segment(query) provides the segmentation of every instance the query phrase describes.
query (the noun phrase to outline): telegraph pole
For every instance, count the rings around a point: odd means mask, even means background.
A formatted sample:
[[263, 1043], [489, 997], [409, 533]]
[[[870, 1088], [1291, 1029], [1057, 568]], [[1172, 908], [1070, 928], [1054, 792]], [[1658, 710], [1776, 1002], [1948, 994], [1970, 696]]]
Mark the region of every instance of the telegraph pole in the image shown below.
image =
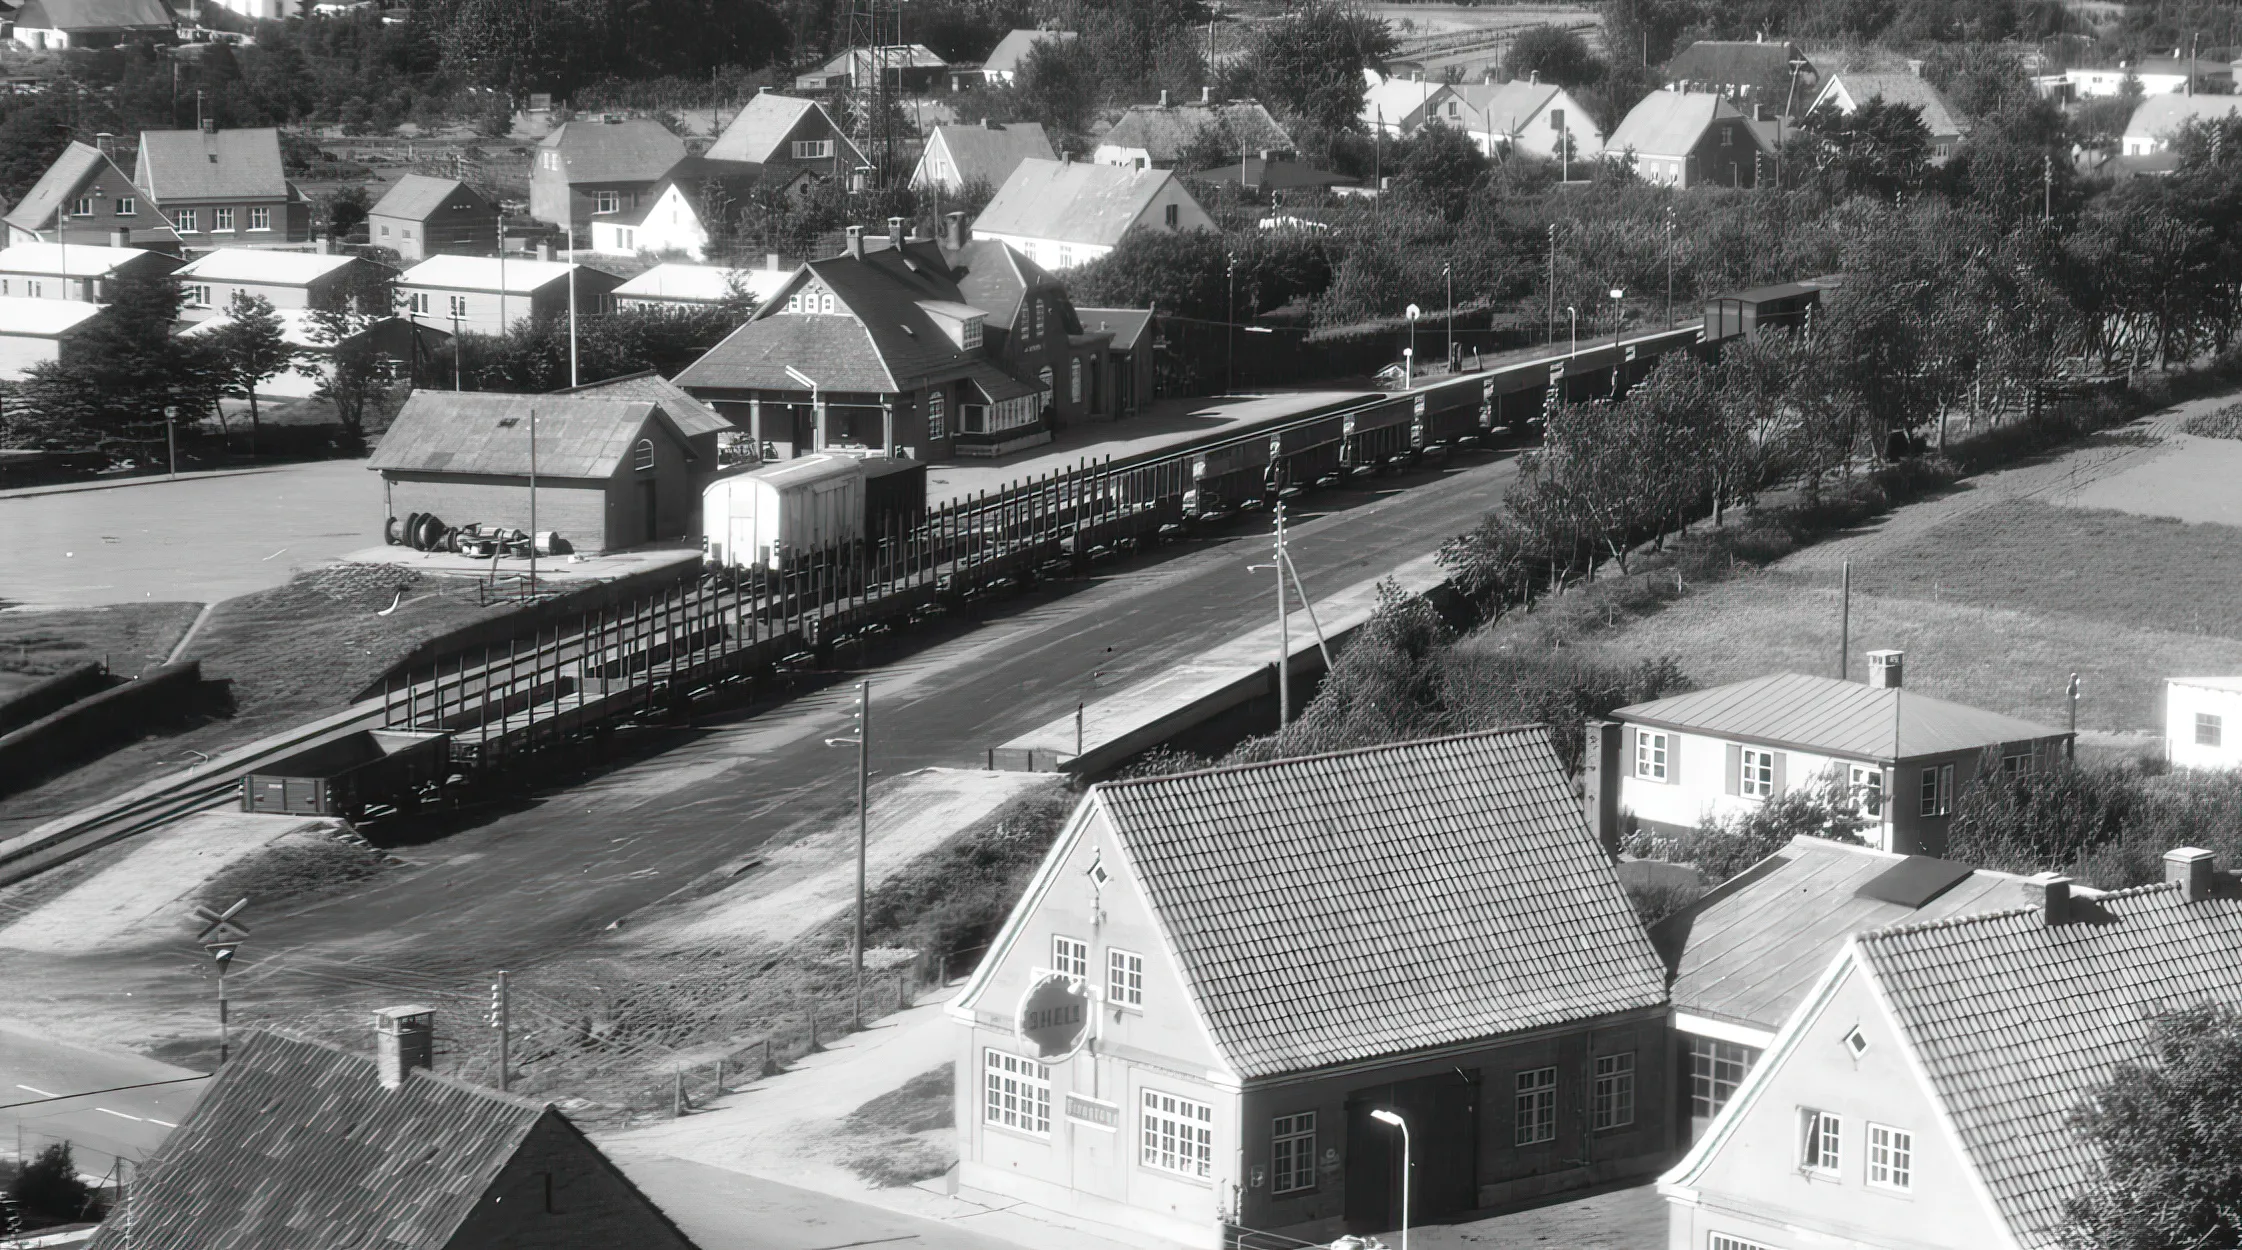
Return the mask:
[[1548, 227], [1548, 306], [1546, 326], [1547, 330], [1545, 341], [1553, 343], [1554, 337], [1555, 283], [1555, 243], [1557, 227], [1553, 221]]
[[498, 1087], [501, 1092], [508, 1092], [510, 1080], [510, 1001], [508, 971], [500, 970], [497, 974], [497, 981], [492, 987], [492, 1002], [489, 1020], [498, 1035]]
[[1280, 727], [1290, 723], [1289, 642], [1289, 618], [1285, 581], [1286, 546], [1284, 504], [1280, 498], [1275, 507], [1275, 528], [1274, 547], [1277, 594], [1278, 634], [1279, 641], [1278, 684], [1280, 703]]
[[870, 681], [865, 679], [857, 684], [858, 702], [852, 717], [855, 722], [855, 736], [825, 739], [826, 746], [854, 745], [858, 748], [857, 781], [858, 837], [857, 841], [856, 894], [852, 956], [854, 980], [852, 1015], [856, 1028], [863, 1028], [864, 962], [866, 934], [867, 857], [868, 847], [868, 789], [870, 722]]

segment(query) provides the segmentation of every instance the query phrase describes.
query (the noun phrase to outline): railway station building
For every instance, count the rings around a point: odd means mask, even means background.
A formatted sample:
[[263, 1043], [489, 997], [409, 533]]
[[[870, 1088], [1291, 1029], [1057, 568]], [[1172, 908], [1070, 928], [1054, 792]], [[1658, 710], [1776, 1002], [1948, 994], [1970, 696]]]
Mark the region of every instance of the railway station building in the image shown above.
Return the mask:
[[1412, 1224], [1655, 1171], [1677, 1146], [1665, 971], [1586, 824], [1544, 727], [1534, 726], [1101, 785], [1086, 795], [950, 1012], [958, 1026], [957, 1086], [961, 1188], [1195, 1246], [1226, 1246], [1248, 1229], [1313, 1242], [1400, 1226], [1405, 1162]]

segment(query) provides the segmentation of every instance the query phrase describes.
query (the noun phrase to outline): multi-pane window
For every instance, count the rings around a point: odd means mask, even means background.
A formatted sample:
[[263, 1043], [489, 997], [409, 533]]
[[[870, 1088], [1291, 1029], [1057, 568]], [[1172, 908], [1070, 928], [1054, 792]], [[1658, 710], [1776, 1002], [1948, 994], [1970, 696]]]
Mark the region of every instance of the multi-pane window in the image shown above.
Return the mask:
[[1070, 976], [1087, 977], [1089, 970], [1089, 946], [1085, 941], [1061, 935], [1053, 938], [1053, 970]]
[[174, 213], [174, 226], [177, 231], [188, 233], [194, 233], [199, 230], [197, 209], [180, 209]]
[[1139, 1007], [1143, 1006], [1144, 974], [1143, 956], [1120, 949], [1109, 949], [1107, 997], [1109, 1003], [1120, 1006]]
[[429, 314], [431, 297], [427, 292], [410, 293], [408, 304], [408, 309], [411, 313], [423, 315]]
[[137, 207], [135, 197], [118, 197], [115, 202], [115, 216], [137, 216]]
[[963, 327], [963, 346], [968, 349], [979, 349], [983, 342], [983, 320], [977, 316], [965, 320]]
[[1272, 1128], [1272, 1192], [1280, 1195], [1315, 1188], [1316, 1129], [1315, 1113], [1311, 1111], [1274, 1118]]
[[1522, 1146], [1551, 1141], [1556, 1138], [1556, 1098], [1557, 1070], [1553, 1067], [1518, 1072], [1515, 1078], [1514, 1099], [1514, 1145]]
[[1902, 1190], [1910, 1189], [1912, 1182], [1912, 1132], [1872, 1123], [1868, 1127], [1868, 1182], [1873, 1185]]
[[1749, 1241], [1729, 1235], [1715, 1232], [1709, 1234], [1707, 1250], [1771, 1250], [1771, 1248], [1759, 1243]]
[[634, 470], [641, 472], [653, 471], [656, 467], [656, 458], [654, 445], [651, 439], [641, 439], [634, 447]]
[[[36, 280], [26, 280], [27, 296], [34, 298], [44, 298], [44, 285], [42, 281]], [[189, 288], [189, 300], [190, 304], [198, 303], [193, 293], [198, 290], [203, 292], [199, 301], [200, 306], [208, 306], [208, 287]]]
[[1883, 771], [1881, 766], [1854, 764], [1849, 766], [1848, 787], [1856, 805], [1856, 810], [1862, 815], [1873, 818], [1881, 816], [1883, 781]]
[[1739, 792], [1748, 797], [1771, 798], [1774, 793], [1774, 752], [1746, 747], [1740, 750]]
[[1030, 338], [1040, 340], [1044, 335], [1044, 320], [1045, 304], [1043, 300], [1031, 299], [1029, 303], [1030, 319]]
[[213, 231], [232, 231], [235, 227], [235, 211], [231, 208], [215, 208], [213, 212]]
[[1839, 1172], [1842, 1160], [1842, 1118], [1831, 1113], [1810, 1109], [1801, 1109], [1801, 1165], [1808, 1169], [1831, 1173]]
[[458, 295], [448, 296], [449, 316], [462, 319], [468, 315], [468, 307], [466, 297]]
[[927, 436], [931, 439], [939, 439], [947, 437], [946, 424], [946, 397], [943, 392], [936, 390], [928, 392], [927, 403]]
[[1689, 1042], [1691, 1116], [1708, 1118], [1718, 1114], [1736, 1092], [1757, 1057], [1757, 1051], [1743, 1045], [1701, 1037], [1690, 1037]]
[[1030, 1133], [1047, 1134], [1050, 1129], [1051, 1088], [1048, 1068], [1033, 1061], [991, 1048], [985, 1051], [985, 1089], [984, 1118], [986, 1122]]
[[90, 196], [82, 196], [74, 200], [71, 210], [71, 216], [88, 217], [94, 215], [94, 198]]
[[2195, 716], [2195, 727], [2194, 740], [2197, 745], [2216, 747], [2222, 745], [2223, 737], [2223, 716], [2216, 714], [2198, 712]]
[[1669, 736], [1663, 732], [1637, 731], [1636, 743], [1635, 775], [1641, 778], [1664, 782], [1668, 777]]
[[595, 214], [610, 214], [618, 212], [620, 208], [620, 197], [618, 192], [608, 191], [595, 192]]
[[1213, 1108], [1209, 1105], [1153, 1090], [1145, 1090], [1142, 1103], [1140, 1160], [1144, 1166], [1195, 1178], [1207, 1178], [1211, 1172]]
[[196, 284], [189, 284], [184, 289], [187, 304], [191, 307], [210, 307], [212, 302], [211, 289], [208, 285]]
[[2004, 754], [2001, 761], [2001, 772], [2003, 776], [2013, 776], [2033, 772], [2034, 757], [2030, 751], [2026, 751]]
[[829, 140], [797, 140], [792, 143], [793, 159], [800, 160], [827, 159], [833, 155], [833, 142]]
[[271, 209], [267, 207], [253, 207], [248, 209], [248, 229], [252, 231], [269, 231], [271, 227]]
[[1926, 817], [1947, 815], [1951, 808], [1954, 777], [1954, 764], [1926, 767], [1922, 772], [1919, 790], [1919, 815]]
[[1596, 1057], [1592, 1094], [1592, 1124], [1597, 1131], [1631, 1125], [1635, 1118], [1635, 1054], [1629, 1053]]

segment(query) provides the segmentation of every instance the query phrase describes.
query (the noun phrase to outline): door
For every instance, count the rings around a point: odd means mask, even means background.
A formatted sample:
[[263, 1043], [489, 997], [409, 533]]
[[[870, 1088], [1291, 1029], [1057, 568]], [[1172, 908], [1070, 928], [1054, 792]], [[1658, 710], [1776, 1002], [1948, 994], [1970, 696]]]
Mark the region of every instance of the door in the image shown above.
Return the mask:
[[1372, 1110], [1389, 1109], [1404, 1118], [1408, 1132], [1410, 1224], [1415, 1225], [1470, 1211], [1477, 1207], [1479, 1073], [1454, 1070], [1352, 1092], [1347, 1103], [1344, 1218], [1348, 1231], [1366, 1235], [1400, 1228], [1404, 1149], [1402, 1131], [1372, 1118]]
[[635, 483], [640, 496], [644, 541], [652, 542], [660, 536], [658, 506], [658, 481], [647, 479]]

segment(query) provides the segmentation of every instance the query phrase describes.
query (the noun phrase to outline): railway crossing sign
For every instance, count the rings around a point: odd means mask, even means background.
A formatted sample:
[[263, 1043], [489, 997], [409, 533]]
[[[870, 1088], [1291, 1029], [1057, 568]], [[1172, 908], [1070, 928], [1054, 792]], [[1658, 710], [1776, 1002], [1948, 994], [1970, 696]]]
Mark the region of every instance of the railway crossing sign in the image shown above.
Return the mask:
[[226, 944], [229, 948], [226, 955], [216, 957], [222, 961], [231, 955], [231, 946], [251, 935], [246, 926], [237, 922], [234, 918], [247, 907], [249, 899], [243, 898], [221, 912], [202, 905], [195, 907], [195, 914], [208, 923], [196, 939], [208, 948]]
[[205, 949], [211, 956], [215, 962], [222, 966], [228, 964], [238, 950], [238, 942], [230, 941], [226, 942], [207, 942], [203, 944]]

